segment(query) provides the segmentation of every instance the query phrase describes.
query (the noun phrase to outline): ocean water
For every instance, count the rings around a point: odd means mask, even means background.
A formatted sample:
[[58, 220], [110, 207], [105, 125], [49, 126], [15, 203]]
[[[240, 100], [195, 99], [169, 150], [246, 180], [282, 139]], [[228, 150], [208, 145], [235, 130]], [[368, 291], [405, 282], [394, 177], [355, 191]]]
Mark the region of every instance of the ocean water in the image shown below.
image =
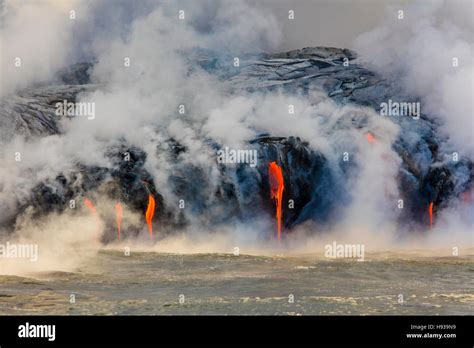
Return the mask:
[[[285, 256], [259, 256], [224, 254], [194, 254], [186, 255], [149, 252], [134, 252], [129, 257], [118, 251], [103, 250], [83, 264], [75, 272], [37, 272], [22, 276], [0, 275], [0, 315], [15, 315], [53, 314], [62, 315], [210, 315], [214, 314], [233, 315], [257, 315], [261, 314], [278, 315], [409, 315], [474, 314], [474, 256], [441, 257], [388, 254], [366, 256], [364, 263], [346, 259], [331, 260], [312, 255]], [[72, 293], [75, 297], [75, 303], [70, 302]]]

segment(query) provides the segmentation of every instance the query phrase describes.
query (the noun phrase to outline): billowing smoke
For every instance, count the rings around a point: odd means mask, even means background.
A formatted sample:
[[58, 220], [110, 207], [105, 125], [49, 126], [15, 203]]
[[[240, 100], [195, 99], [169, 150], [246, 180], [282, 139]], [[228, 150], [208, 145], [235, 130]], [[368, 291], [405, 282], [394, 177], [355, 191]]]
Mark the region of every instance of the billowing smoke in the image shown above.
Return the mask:
[[[474, 155], [474, 101], [473, 97], [474, 65], [474, 38], [473, 3], [469, 1], [438, 1], [393, 5], [387, 8], [383, 24], [372, 30], [359, 36], [354, 42], [354, 49], [361, 54], [363, 60], [372, 64], [385, 76], [399, 82], [406, 95], [419, 100], [423, 112], [440, 125], [439, 131], [445, 138], [439, 143], [448, 158], [453, 152], [472, 160]], [[460, 201], [453, 200], [448, 209], [439, 212], [439, 222], [434, 239], [445, 242], [472, 245], [473, 208], [472, 201], [472, 191], [465, 193]]]
[[57, 1], [43, 2], [23, 2], [4, 0], [0, 3], [0, 16], [1, 20], [0, 41], [1, 45], [0, 96], [3, 96], [38, 82], [49, 80], [57, 70], [65, 66], [71, 58], [72, 51], [71, 44], [73, 40], [74, 22], [69, 19], [69, 11], [74, 8], [79, 11], [83, 6], [80, 1], [62, 2]]
[[473, 117], [473, 101], [474, 59], [473, 55], [474, 39], [473, 4], [469, 1], [449, 1], [438, 0], [426, 2], [417, 2], [400, 6], [390, 6], [387, 11], [383, 25], [358, 37], [354, 44], [354, 49], [387, 76], [396, 76], [400, 81], [407, 94], [420, 97], [424, 112], [432, 117], [439, 117], [453, 150], [470, 157], [474, 156]]
[[[157, 251], [229, 251], [238, 244], [246, 252], [281, 248], [271, 238], [275, 233], [274, 209], [263, 209], [271, 204], [269, 192], [262, 193], [257, 183], [265, 182], [265, 161], [275, 154], [269, 144], [257, 168], [230, 167], [224, 171], [215, 158], [220, 148], [255, 149], [254, 140], [264, 135], [286, 138], [298, 151], [294, 158], [308, 156], [308, 179], [303, 169], [294, 172], [311, 183], [298, 192], [305, 200], [300, 208], [301, 214], [285, 221], [287, 228], [296, 231], [283, 248], [306, 251], [321, 240], [338, 238], [388, 248], [398, 234], [396, 222], [402, 218], [396, 202], [400, 197], [399, 175], [403, 159], [393, 146], [404, 133], [401, 125], [379, 115], [372, 105], [356, 105], [329, 98], [322, 88], [303, 92], [283, 88], [239, 88], [237, 69], [246, 69], [256, 58], [247, 55], [276, 51], [281, 44], [282, 32], [275, 16], [244, 1], [155, 2], [106, 1], [70, 3], [66, 6], [53, 2], [20, 5], [7, 1], [2, 6], [4, 22], [0, 35], [7, 52], [2, 58], [9, 62], [17, 56], [23, 57], [21, 67], [10, 66], [3, 72], [2, 95], [14, 95], [26, 87], [47, 82], [52, 85], [53, 103], [63, 92], [58, 81], [58, 71], [74, 63], [88, 61], [91, 65], [87, 72], [91, 84], [75, 95], [76, 102], [94, 104], [94, 114], [88, 117], [58, 118], [56, 131], [41, 135], [23, 133], [15, 135], [16, 125], [3, 119], [0, 179], [0, 222], [8, 229], [14, 228], [20, 241], [28, 235], [40, 240], [51, 238], [71, 246], [88, 247], [88, 237], [98, 225], [102, 234], [107, 225], [114, 227], [114, 203], [125, 198], [106, 185], [95, 187], [86, 185], [98, 178], [122, 177], [116, 173], [117, 163], [112, 153], [122, 155], [127, 149], [139, 149], [134, 154], [147, 174], [139, 180], [141, 194], [157, 193], [158, 220], [170, 222], [174, 233], [154, 246]], [[468, 32], [473, 26], [469, 21], [437, 23], [438, 11], [443, 11], [443, 4], [437, 4], [406, 9], [404, 23], [397, 20], [362, 36], [355, 43], [364, 60], [370, 60], [388, 78], [399, 74], [406, 92], [421, 97], [423, 113], [444, 120], [443, 129], [450, 138], [443, 146], [472, 158], [472, 130], [463, 123], [472, 124], [472, 89], [472, 60]], [[25, 208], [31, 203], [32, 194], [43, 182], [64, 180], [71, 192], [78, 192], [77, 205], [86, 194], [94, 201], [101, 215], [96, 226], [86, 208], [72, 214], [68, 208], [39, 217]], [[142, 205], [139, 210], [125, 205], [127, 227], [144, 231]], [[440, 226], [467, 226], [448, 213], [445, 218], [439, 215]], [[87, 219], [87, 234], [78, 227], [80, 219]], [[341, 160], [346, 153], [357, 165], [346, 164]], [[337, 63], [317, 62], [323, 67], [342, 64], [336, 56]], [[167, 228], [164, 223], [156, 225], [158, 233], [163, 233]], [[333, 88], [343, 96], [345, 84]], [[315, 244], [306, 242], [317, 234], [321, 235]], [[454, 204], [448, 203], [446, 211], [458, 211]], [[452, 67], [453, 56], [459, 58], [459, 67]], [[187, 207], [181, 211], [178, 204], [183, 199]], [[46, 43], [37, 49], [28, 43]], [[71, 9], [75, 10], [76, 19], [69, 18]], [[88, 174], [77, 174], [78, 165]], [[2, 105], [7, 110], [11, 101], [5, 100]], [[220, 77], [212, 69], [226, 72]], [[289, 113], [290, 104], [297, 112]], [[298, 162], [288, 160], [289, 167]], [[420, 50], [420, 45], [432, 45]], [[425, 206], [418, 208], [426, 214]]]

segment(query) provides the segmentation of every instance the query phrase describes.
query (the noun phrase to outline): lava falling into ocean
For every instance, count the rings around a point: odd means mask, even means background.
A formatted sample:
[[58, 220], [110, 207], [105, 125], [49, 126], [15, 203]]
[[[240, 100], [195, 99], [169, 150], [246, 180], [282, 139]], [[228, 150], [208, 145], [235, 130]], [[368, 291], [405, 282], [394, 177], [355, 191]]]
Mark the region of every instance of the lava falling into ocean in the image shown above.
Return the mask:
[[87, 207], [96, 220], [96, 231], [97, 235], [100, 234], [100, 219], [95, 206], [92, 201], [87, 198], [84, 198], [84, 203]]
[[148, 230], [150, 235], [150, 239], [154, 240], [153, 239], [153, 227], [152, 222], [155, 210], [155, 200], [153, 196], [154, 195], [149, 194], [149, 200], [145, 216], [148, 227]]
[[120, 241], [121, 239], [121, 228], [123, 211], [122, 206], [119, 202], [115, 205], [116, 213], [117, 231], [118, 240]]
[[428, 210], [429, 214], [430, 226], [431, 229], [433, 225], [433, 202], [430, 202]]
[[84, 203], [88, 208], [92, 214], [96, 214], [97, 212], [95, 207], [93, 203], [88, 198], [84, 198]]
[[282, 206], [282, 198], [284, 187], [283, 177], [281, 168], [274, 162], [269, 163], [269, 177], [271, 194], [271, 198], [276, 200], [276, 210], [277, 228], [277, 232], [278, 240], [282, 239], [281, 238], [281, 228]]

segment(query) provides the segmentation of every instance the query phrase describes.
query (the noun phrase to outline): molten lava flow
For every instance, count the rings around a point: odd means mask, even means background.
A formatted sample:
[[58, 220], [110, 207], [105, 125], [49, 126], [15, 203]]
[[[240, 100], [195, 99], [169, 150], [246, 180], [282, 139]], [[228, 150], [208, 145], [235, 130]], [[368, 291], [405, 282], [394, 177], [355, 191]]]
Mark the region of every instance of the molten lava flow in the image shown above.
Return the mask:
[[368, 132], [366, 135], [367, 140], [371, 143], [375, 142], [376, 138], [375, 137], [372, 133]]
[[87, 198], [84, 198], [84, 203], [95, 218], [96, 220], [96, 235], [99, 235], [100, 233], [100, 219], [96, 209], [92, 201]]
[[432, 201], [429, 205], [428, 212], [429, 212], [430, 228], [432, 228], [433, 224], [433, 203]]
[[118, 203], [115, 205], [116, 213], [117, 228], [118, 234], [118, 239], [120, 242], [121, 238], [121, 233], [122, 215], [123, 211], [120, 203]]
[[96, 214], [96, 209], [93, 203], [88, 198], [84, 198], [84, 203], [88, 208], [91, 212], [91, 213]]
[[145, 216], [148, 227], [150, 238], [153, 239], [153, 230], [152, 221], [155, 210], [155, 201], [154, 197], [150, 194], [149, 195], [149, 200]]
[[278, 240], [280, 240], [281, 230], [282, 205], [282, 198], [284, 187], [283, 177], [281, 168], [274, 162], [269, 163], [269, 177], [271, 194], [271, 198], [276, 200], [277, 207], [276, 210], [277, 226]]

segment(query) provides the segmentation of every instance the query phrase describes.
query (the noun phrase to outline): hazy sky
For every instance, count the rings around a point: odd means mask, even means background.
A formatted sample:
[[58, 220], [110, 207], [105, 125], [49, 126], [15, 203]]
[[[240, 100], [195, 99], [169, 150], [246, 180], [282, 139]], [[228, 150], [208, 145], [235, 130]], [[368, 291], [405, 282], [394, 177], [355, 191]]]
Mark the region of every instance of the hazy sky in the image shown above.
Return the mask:
[[[411, 1], [353, 0], [265, 0], [254, 2], [260, 7], [264, 7], [272, 11], [282, 25], [284, 37], [281, 46], [282, 51], [309, 46], [321, 46], [352, 47], [352, 41], [362, 33], [373, 29], [381, 24], [387, 14], [386, 10], [389, 5], [399, 5], [400, 9]], [[295, 10], [295, 20], [288, 20], [288, 9]]]

